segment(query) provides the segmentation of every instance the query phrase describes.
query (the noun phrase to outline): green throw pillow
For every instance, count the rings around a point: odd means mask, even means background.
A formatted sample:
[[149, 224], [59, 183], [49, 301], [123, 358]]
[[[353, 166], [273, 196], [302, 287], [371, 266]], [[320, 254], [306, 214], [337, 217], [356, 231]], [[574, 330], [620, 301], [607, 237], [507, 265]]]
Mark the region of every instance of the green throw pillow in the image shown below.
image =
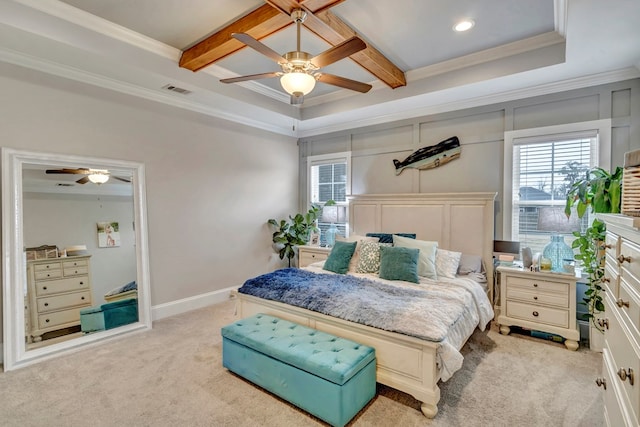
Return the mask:
[[336, 241], [327, 259], [324, 264], [323, 270], [331, 271], [335, 273], [344, 274], [348, 271], [349, 264], [355, 250], [357, 242], [352, 242]]
[[418, 270], [418, 261], [420, 250], [415, 248], [395, 247], [390, 247], [380, 246], [380, 268], [379, 277], [388, 280], [399, 280], [416, 283], [419, 283]]

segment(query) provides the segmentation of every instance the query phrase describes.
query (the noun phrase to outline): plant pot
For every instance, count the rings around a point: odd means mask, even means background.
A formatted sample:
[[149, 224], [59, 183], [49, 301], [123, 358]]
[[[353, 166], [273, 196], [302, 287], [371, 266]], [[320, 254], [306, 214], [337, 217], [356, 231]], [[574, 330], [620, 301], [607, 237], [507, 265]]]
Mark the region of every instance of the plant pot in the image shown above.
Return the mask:
[[592, 322], [589, 322], [589, 339], [590, 349], [593, 351], [602, 352], [604, 344], [604, 333], [595, 327]]

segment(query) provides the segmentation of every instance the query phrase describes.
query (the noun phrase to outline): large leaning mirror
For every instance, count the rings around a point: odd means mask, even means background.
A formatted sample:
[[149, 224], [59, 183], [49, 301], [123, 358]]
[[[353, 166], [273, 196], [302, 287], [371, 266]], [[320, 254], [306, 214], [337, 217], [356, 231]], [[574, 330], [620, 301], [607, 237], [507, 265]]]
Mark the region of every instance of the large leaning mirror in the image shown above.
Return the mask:
[[100, 341], [110, 340], [119, 335], [151, 328], [151, 320], [144, 169], [144, 164], [134, 162], [32, 152], [2, 148], [2, 218], [4, 354], [4, 370], [11, 370]]

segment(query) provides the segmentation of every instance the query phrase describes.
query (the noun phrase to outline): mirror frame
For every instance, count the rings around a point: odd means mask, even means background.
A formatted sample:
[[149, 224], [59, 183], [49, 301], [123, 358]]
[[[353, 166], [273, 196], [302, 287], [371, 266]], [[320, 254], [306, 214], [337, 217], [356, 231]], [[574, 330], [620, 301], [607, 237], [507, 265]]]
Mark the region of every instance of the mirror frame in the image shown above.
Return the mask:
[[[3, 333], [4, 371], [12, 370], [98, 343], [114, 339], [119, 336], [131, 332], [151, 329], [152, 325], [150, 298], [150, 275], [149, 271], [145, 179], [144, 164], [136, 162], [99, 158], [25, 151], [2, 147], [2, 238], [3, 320], [4, 324]], [[37, 164], [58, 167], [87, 167], [99, 169], [131, 169], [132, 175], [137, 273], [139, 322], [134, 323], [26, 351], [25, 338], [24, 304], [23, 285], [27, 281], [23, 236], [23, 193], [22, 168], [24, 164]]]

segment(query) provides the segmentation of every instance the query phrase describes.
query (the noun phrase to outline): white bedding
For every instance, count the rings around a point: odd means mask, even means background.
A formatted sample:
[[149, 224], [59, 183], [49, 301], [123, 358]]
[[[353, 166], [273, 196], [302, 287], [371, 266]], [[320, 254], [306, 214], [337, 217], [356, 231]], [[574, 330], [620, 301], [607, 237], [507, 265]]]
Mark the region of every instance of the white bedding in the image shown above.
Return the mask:
[[[483, 331], [494, 315], [486, 290], [486, 286], [467, 277], [458, 277], [454, 279], [443, 278], [436, 280], [420, 277], [420, 284], [401, 281], [392, 281], [380, 279], [377, 274], [364, 274], [348, 272], [348, 274], [358, 277], [362, 277], [381, 282], [394, 286], [422, 289], [427, 288], [447, 292], [447, 288], [465, 289], [471, 297], [469, 305], [463, 312], [462, 317], [458, 319], [448, 331], [444, 340], [440, 341], [437, 354], [437, 365], [442, 382], [448, 380], [462, 365], [463, 357], [459, 351], [477, 327]], [[332, 274], [322, 268], [324, 261], [305, 266], [305, 270], [317, 273]], [[407, 312], [411, 312], [411, 307], [407, 307]]]

